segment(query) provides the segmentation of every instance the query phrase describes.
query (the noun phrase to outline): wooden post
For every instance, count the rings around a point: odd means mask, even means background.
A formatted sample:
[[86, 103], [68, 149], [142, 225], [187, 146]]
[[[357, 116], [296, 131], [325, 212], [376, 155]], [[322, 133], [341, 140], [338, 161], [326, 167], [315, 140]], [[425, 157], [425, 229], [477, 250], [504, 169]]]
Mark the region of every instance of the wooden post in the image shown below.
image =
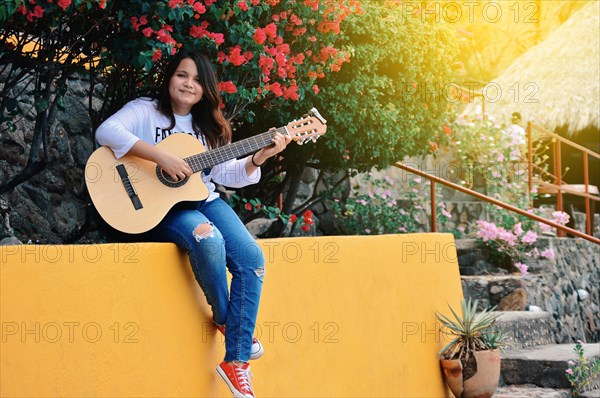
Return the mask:
[[[557, 196], [556, 211], [563, 212], [563, 207], [562, 184], [562, 176], [561, 153], [561, 142], [559, 138], [554, 141], [554, 174], [556, 177], [557, 192]], [[557, 230], [557, 237], [564, 237], [565, 233], [561, 230]]]
[[435, 181], [431, 180], [430, 181], [430, 189], [431, 211], [431, 232], [437, 232], [436, 219], [437, 221], [436, 202], [436, 198]]
[[532, 194], [533, 186], [533, 181], [532, 183], [533, 175], [533, 166], [532, 133], [532, 125], [530, 121], [528, 121], [527, 126], [527, 158], [528, 164], [527, 162], [528, 168], [528, 195], [530, 199], [530, 206], [533, 210], [534, 206], [534, 202]]
[[591, 229], [591, 219], [594, 215], [590, 211], [589, 183], [588, 160], [588, 152], [583, 152], [584, 173], [585, 195], [585, 200], [586, 222], [586, 234], [592, 235], [593, 231]]

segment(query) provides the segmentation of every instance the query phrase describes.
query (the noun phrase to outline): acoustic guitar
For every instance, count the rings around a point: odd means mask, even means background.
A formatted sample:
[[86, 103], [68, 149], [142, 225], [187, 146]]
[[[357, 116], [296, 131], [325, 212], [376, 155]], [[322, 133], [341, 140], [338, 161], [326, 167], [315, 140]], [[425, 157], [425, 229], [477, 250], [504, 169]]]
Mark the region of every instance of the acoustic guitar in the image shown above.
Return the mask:
[[85, 180], [91, 199], [101, 217], [113, 228], [126, 233], [143, 233], [156, 226], [173, 206], [182, 201], [198, 201], [206, 199], [209, 194], [208, 189], [202, 181], [200, 173], [204, 170], [229, 160], [247, 155], [272, 144], [272, 139], [277, 131], [289, 137], [300, 145], [310, 141], [314, 142], [326, 132], [326, 121], [314, 107], [307, 115], [284, 126], [252, 137], [207, 151], [194, 136], [183, 133], [176, 133], [159, 142], [157, 146], [174, 154], [185, 160], [193, 171], [192, 175], [181, 180], [174, 180], [155, 163], [127, 154], [117, 160], [109, 147], [103, 146], [94, 151], [86, 163]]

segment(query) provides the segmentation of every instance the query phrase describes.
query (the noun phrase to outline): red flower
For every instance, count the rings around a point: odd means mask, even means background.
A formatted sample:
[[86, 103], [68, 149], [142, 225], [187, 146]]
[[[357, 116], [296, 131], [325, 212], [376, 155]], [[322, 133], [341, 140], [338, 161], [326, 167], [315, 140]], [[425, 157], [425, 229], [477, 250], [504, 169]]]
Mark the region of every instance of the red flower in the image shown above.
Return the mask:
[[280, 83], [279, 82], [275, 82], [275, 83], [265, 86], [265, 90], [266, 89], [274, 93], [276, 97], [280, 97], [283, 95], [283, 91]]
[[244, 209], [248, 211], [250, 211], [254, 208], [253, 207], [250, 203], [246, 203], [244, 206]]
[[57, 4], [64, 10], [62, 11], [66, 10], [67, 7], [70, 6], [72, 1], [70, 0], [58, 0], [58, 2]]
[[298, 100], [299, 98], [298, 90], [298, 86], [294, 84], [295, 85], [290, 86], [286, 88], [283, 94], [284, 99]]
[[290, 18], [290, 22], [296, 25], [302, 25], [303, 21], [294, 14], [292, 14]]
[[277, 28], [275, 24], [273, 23], [269, 23], [264, 29], [264, 33], [270, 38], [275, 38], [277, 35]]
[[292, 224], [296, 222], [297, 220], [297, 216], [295, 214], [291, 214], [289, 218], [289, 220]]
[[263, 29], [259, 28], [257, 28], [253, 36], [254, 39], [256, 43], [260, 45], [264, 43], [267, 37], [266, 34]]
[[302, 225], [301, 228], [303, 231], [308, 232], [310, 230], [310, 226], [308, 225]]
[[149, 37], [152, 35], [153, 31], [153, 29], [149, 27], [148, 27], [144, 29], [143, 28], [142, 34], [143, 32], [144, 36]]
[[247, 62], [247, 60], [241, 53], [241, 48], [238, 46], [234, 46], [236, 47], [230, 48], [229, 54], [226, 59], [230, 63], [235, 66], [239, 66]]
[[312, 89], [315, 94], [318, 94], [319, 93], [319, 89], [318, 85], [314, 85], [313, 84]]
[[309, 209], [308, 211], [307, 209], [303, 215], [303, 218], [306, 219], [312, 218], [313, 214], [312, 210]]
[[220, 82], [219, 85], [219, 90], [226, 93], [231, 94], [237, 92], [237, 88], [231, 80], [230, 81], [224, 82]]
[[248, 6], [246, 2], [245, 1], [241, 1], [237, 3], [237, 6], [243, 11], [248, 11]]
[[205, 7], [202, 3], [198, 2], [196, 3], [195, 3], [193, 7], [196, 13], [199, 14], [203, 14], [206, 12], [206, 8]]
[[448, 135], [448, 136], [452, 134], [452, 130], [449, 126], [445, 125], [442, 126], [442, 132], [443, 130], [444, 134]]
[[34, 16], [38, 18], [44, 17], [43, 16], [45, 10], [41, 7], [38, 5], [37, 4], [34, 8], [33, 12], [33, 16]]
[[153, 61], [157, 61], [162, 57], [162, 53], [161, 49], [156, 49], [153, 54], [152, 59]]

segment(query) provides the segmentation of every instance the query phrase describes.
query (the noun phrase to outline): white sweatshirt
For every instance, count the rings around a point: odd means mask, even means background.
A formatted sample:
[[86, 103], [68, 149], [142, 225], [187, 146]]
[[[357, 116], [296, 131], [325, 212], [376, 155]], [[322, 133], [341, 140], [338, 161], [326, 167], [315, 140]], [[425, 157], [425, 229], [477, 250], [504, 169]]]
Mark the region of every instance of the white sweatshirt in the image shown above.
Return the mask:
[[[208, 150], [205, 138], [202, 134], [195, 133], [192, 127], [192, 115], [181, 116], [175, 115], [175, 126], [169, 130], [170, 121], [168, 117], [160, 113], [156, 107], [157, 101], [147, 98], [139, 98], [128, 103], [117, 112], [102, 123], [96, 131], [96, 139], [99, 144], [110, 147], [117, 159], [125, 155], [138, 140], [154, 145], [158, 143], [171, 134], [181, 132], [195, 136], [204, 146]], [[215, 184], [210, 180], [228, 187], [237, 188], [256, 183], [260, 180], [260, 168], [248, 176], [245, 170], [246, 159], [233, 159], [214, 166], [208, 175], [202, 174], [202, 179], [209, 191], [208, 201], [213, 200], [219, 196], [215, 191]]]

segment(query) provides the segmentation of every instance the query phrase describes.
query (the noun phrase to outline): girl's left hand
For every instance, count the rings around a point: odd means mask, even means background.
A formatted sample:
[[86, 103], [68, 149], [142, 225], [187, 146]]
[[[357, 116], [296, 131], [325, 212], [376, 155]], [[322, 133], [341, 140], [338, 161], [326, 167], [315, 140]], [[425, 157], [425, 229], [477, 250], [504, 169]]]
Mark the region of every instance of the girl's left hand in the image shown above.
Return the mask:
[[254, 155], [254, 159], [255, 163], [259, 164], [263, 164], [267, 159], [283, 151], [291, 140], [291, 137], [288, 135], [284, 135], [278, 132], [277, 132], [273, 138], [273, 145], [263, 148]]

